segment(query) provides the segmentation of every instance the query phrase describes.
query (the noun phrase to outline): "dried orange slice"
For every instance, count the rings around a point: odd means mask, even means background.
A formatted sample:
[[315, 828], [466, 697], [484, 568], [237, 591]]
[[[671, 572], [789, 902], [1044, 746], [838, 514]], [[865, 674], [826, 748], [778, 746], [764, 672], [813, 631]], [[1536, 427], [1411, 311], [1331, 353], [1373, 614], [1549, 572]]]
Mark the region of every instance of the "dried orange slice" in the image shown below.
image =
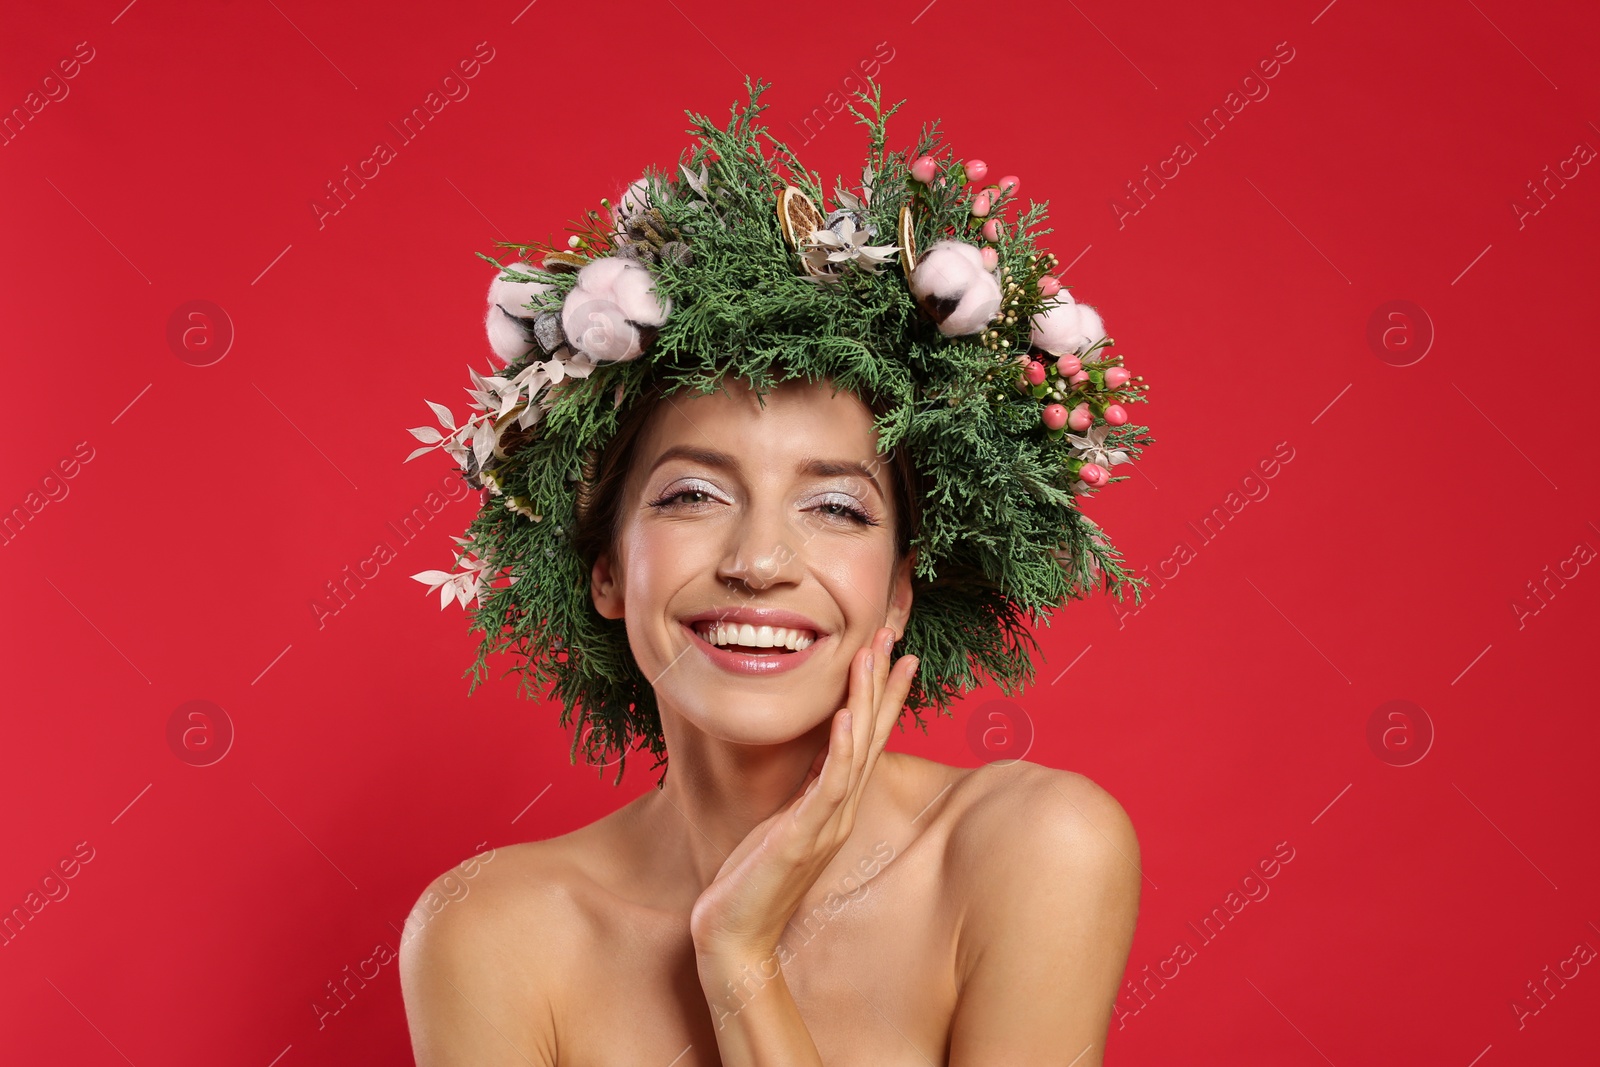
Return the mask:
[[900, 260], [904, 273], [909, 277], [916, 266], [917, 258], [914, 230], [914, 222], [911, 203], [908, 201], [902, 204], [898, 225], [898, 242], [900, 246]]
[[541, 265], [545, 271], [553, 273], [575, 273], [591, 261], [587, 258], [563, 251], [551, 251], [544, 256]]
[[823, 228], [826, 219], [814, 202], [799, 188], [791, 185], [786, 187], [778, 199], [778, 211], [781, 229], [790, 247], [798, 251], [816, 230]]
[[535, 429], [505, 428], [514, 420], [518, 418], [527, 407], [528, 402], [524, 400], [518, 403], [509, 411], [495, 422], [496, 436], [497, 440], [493, 450], [493, 455], [503, 461], [509, 459], [515, 450], [535, 435]]

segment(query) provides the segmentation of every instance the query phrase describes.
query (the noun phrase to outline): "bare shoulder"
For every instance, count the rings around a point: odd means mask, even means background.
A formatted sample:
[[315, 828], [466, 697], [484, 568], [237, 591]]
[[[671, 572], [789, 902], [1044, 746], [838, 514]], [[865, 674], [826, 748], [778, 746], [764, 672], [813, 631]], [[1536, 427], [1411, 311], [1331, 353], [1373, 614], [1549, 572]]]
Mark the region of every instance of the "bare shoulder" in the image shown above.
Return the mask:
[[1083, 1049], [1080, 1067], [1099, 1065], [1111, 1011], [1131, 946], [1142, 882], [1138, 841], [1126, 811], [1110, 793], [1082, 774], [1021, 762], [979, 768], [960, 783], [966, 794], [957, 810], [946, 853], [947, 882], [962, 896], [962, 917], [956, 950], [960, 1005], [952, 1026], [951, 1064], [1048, 1061], [1066, 1048]]
[[1130, 873], [1135, 891], [1139, 880], [1139, 847], [1133, 825], [1124, 808], [1108, 791], [1082, 774], [1021, 760], [981, 767], [966, 775], [959, 783], [961, 796], [954, 809], [950, 846], [960, 860], [977, 856], [1031, 862], [1069, 863], [1086, 875], [1103, 874], [1115, 881], [1128, 882]]
[[400, 978], [417, 1067], [452, 1067], [456, 1065], [555, 1064], [554, 1019], [564, 960], [571, 959], [581, 934], [582, 910], [578, 906], [574, 875], [557, 839], [502, 847], [473, 857], [432, 879], [407, 917], [400, 947]]

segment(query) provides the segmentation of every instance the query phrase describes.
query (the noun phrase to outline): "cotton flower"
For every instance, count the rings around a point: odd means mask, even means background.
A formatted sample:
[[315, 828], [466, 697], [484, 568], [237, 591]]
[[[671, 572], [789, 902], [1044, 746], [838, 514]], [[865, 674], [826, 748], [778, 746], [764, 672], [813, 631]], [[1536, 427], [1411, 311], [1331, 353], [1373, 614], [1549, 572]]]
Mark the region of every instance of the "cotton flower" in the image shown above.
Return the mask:
[[[535, 315], [525, 306], [552, 288], [546, 283], [517, 281], [505, 277], [503, 271], [497, 273], [488, 291], [488, 306], [485, 326], [491, 348], [502, 362], [508, 365], [527, 354], [535, 345], [533, 328]], [[536, 269], [524, 262], [517, 262], [505, 269], [530, 274]]]
[[1032, 316], [1031, 341], [1033, 345], [1053, 355], [1063, 355], [1083, 352], [1106, 336], [1103, 323], [1097, 312], [1087, 305], [1075, 303], [1066, 290], [1061, 290], [1046, 312]]
[[563, 331], [569, 343], [594, 362], [631, 361], [642, 354], [645, 342], [639, 327], [658, 327], [664, 324], [671, 309], [671, 299], [656, 296], [650, 272], [636, 261], [617, 257], [606, 257], [589, 262], [577, 275], [577, 284], [564, 299], [561, 315]]
[[981, 253], [976, 246], [953, 240], [942, 240], [932, 245], [920, 258], [910, 280], [911, 291], [918, 302], [938, 324], [941, 335], [960, 336], [975, 334], [983, 330], [999, 311], [1002, 297], [998, 282], [992, 273], [985, 269]]

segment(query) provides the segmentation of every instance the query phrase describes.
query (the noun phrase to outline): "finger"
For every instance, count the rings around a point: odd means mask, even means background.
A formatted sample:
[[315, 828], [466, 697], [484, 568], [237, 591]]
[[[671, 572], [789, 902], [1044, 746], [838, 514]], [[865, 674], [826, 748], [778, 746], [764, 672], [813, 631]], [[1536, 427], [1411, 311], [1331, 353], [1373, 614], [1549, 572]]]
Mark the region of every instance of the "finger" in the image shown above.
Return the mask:
[[795, 810], [795, 818], [805, 833], [815, 835], [825, 825], [848, 794], [848, 787], [855, 762], [854, 711], [849, 706], [835, 713], [820, 772], [804, 786]]
[[865, 790], [865, 785], [886, 745], [893, 727], [903, 709], [920, 662], [917, 657], [907, 655], [896, 662], [886, 682], [884, 697], [880, 710], [884, 728], [874, 739], [867, 752], [863, 753], [861, 776], [852, 790], [847, 805], [846, 818], [853, 820], [855, 811]]
[[837, 732], [844, 720], [850, 718], [848, 705], [835, 711], [830, 720], [830, 729], [825, 744], [819, 748], [813, 760], [791, 800], [798, 800], [821, 775], [830, 758], [839, 759], [835, 754], [842, 748], [834, 741]]
[[887, 659], [881, 645], [883, 631], [879, 630], [858, 656], [858, 662], [853, 662], [850, 689], [850, 704], [853, 714], [853, 731], [855, 746], [851, 763], [851, 773], [848, 784], [850, 793], [855, 793], [865, 764], [865, 755], [870, 749], [876, 735], [877, 694], [877, 675], [881, 669], [878, 663]]
[[894, 633], [892, 628], [886, 626], [879, 629], [874, 638], [875, 644], [874, 650], [875, 664], [872, 706], [875, 711], [880, 706], [891, 669], [893, 665], [893, 653]]
[[881, 627], [874, 631], [867, 645], [870, 656], [871, 667], [865, 687], [866, 714], [856, 716], [861, 728], [857, 736], [859, 742], [857, 763], [859, 771], [862, 756], [869, 750], [879, 731], [878, 712], [891, 663], [893, 632], [889, 627]]
[[[885, 711], [883, 705], [886, 691], [894, 665], [892, 655], [894, 640], [894, 630], [889, 627], [882, 627], [874, 634], [876, 668], [873, 679], [872, 709], [870, 715], [870, 727], [857, 761], [860, 771], [865, 769], [867, 755], [886, 738], [896, 713]], [[859, 789], [859, 781], [854, 784]]]

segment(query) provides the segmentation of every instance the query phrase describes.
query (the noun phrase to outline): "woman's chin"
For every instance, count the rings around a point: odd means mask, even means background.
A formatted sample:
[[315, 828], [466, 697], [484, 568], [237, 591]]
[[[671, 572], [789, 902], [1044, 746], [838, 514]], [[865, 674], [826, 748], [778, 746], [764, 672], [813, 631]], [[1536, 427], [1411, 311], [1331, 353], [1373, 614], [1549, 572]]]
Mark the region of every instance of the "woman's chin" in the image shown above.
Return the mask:
[[687, 722], [708, 737], [725, 743], [745, 745], [777, 745], [792, 742], [827, 725], [833, 709], [819, 709], [809, 701], [803, 706], [797, 702], [775, 701], [769, 696], [764, 698], [728, 699], [730, 694], [723, 692], [715, 702], [696, 701], [679, 705]]

